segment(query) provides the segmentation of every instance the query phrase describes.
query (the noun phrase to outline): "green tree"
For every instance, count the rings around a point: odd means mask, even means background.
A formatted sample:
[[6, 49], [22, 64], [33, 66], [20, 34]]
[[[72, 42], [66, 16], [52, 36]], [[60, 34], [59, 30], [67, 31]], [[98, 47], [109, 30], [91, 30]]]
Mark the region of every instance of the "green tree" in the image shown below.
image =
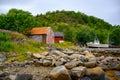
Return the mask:
[[86, 44], [88, 42], [94, 41], [95, 37], [95, 34], [93, 30], [85, 26], [83, 28], [82, 26], [78, 32], [76, 37], [78, 41], [82, 44]]
[[8, 24], [5, 25], [5, 29], [16, 31], [20, 32], [24, 32], [24, 31], [29, 29], [34, 26], [35, 22], [35, 20], [33, 16], [32, 16], [30, 12], [24, 11], [22, 10], [13, 9], [9, 10], [9, 11], [6, 16], [6, 23]]
[[110, 36], [111, 41], [115, 43], [116, 45], [120, 45], [120, 26], [119, 28], [115, 28], [112, 32]]

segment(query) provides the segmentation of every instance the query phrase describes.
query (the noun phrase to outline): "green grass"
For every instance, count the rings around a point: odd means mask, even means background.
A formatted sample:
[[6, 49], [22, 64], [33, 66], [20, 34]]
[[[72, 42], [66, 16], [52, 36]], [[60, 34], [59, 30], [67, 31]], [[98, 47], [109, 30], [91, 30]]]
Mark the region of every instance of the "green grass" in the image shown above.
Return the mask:
[[60, 43], [56, 43], [52, 46], [58, 47], [56, 48], [68, 49], [73, 49], [75, 47], [73, 43], [71, 42], [65, 42], [67, 41]]
[[28, 51], [32, 53], [37, 53], [35, 52], [40, 53], [46, 50], [40, 50], [41, 45], [42, 46], [46, 46], [45, 45], [41, 43], [34, 40], [31, 40], [29, 39], [25, 36], [21, 34], [13, 32], [0, 32], [0, 52], [7, 52], [11, 54], [14, 53], [16, 53], [17, 56], [13, 58], [9, 57], [7, 57], [7, 60], [10, 61], [15, 60], [19, 61], [23, 61], [29, 58], [26, 56], [26, 52], [28, 52]]

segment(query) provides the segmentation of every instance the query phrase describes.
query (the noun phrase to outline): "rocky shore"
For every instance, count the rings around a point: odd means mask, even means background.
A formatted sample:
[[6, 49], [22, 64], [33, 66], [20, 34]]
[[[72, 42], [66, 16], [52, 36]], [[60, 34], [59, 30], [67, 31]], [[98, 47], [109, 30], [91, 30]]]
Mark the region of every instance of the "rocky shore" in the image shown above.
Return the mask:
[[[52, 49], [46, 52], [42, 53], [34, 53], [32, 54], [29, 52], [26, 53], [26, 56], [29, 56], [29, 60], [22, 62], [15, 61], [9, 62], [3, 61], [6, 59], [4, 55], [3, 57], [3, 54], [0, 54], [0, 61], [1, 59], [0, 66], [0, 80], [120, 80], [120, 52], [117, 51], [116, 53], [114, 52], [110, 52], [102, 50], [98, 51], [92, 51], [85, 49], [77, 48], [79, 49], [68, 50], [70, 49]], [[114, 75], [110, 75], [109, 71], [113, 71], [114, 72], [110, 73]], [[13, 56], [15, 57], [15, 53]]]

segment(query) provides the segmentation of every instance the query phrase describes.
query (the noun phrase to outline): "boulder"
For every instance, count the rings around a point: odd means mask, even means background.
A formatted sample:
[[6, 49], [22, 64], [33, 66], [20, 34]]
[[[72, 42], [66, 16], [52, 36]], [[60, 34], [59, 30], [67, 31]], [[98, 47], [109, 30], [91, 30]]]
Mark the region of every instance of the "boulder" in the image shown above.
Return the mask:
[[56, 61], [55, 64], [55, 66], [61, 66], [63, 63], [63, 61]]
[[95, 67], [97, 68], [87, 69], [86, 76], [90, 77], [91, 80], [105, 80], [105, 72], [102, 70], [103, 69], [99, 67]]
[[85, 59], [88, 60], [91, 58], [95, 58], [95, 57], [92, 53], [88, 53], [85, 55]]
[[53, 55], [59, 56], [60, 55], [65, 54], [60, 51], [56, 50], [52, 50], [50, 54]]
[[5, 61], [6, 57], [6, 55], [1, 53], [0, 54], [0, 61]]
[[66, 66], [57, 66], [59, 67], [55, 67], [50, 73], [50, 76], [51, 80], [71, 80], [71, 79], [70, 75], [68, 71], [65, 67]]
[[52, 65], [52, 61], [50, 60], [45, 59], [44, 61], [43, 59], [43, 66], [51, 66]]
[[120, 80], [120, 71], [116, 71], [115, 74], [116, 79], [119, 80]]
[[72, 50], [63, 50], [63, 54], [64, 53], [68, 55], [71, 55], [75, 52]]
[[37, 59], [45, 58], [45, 56], [38, 53], [33, 53], [33, 57]]
[[77, 80], [92, 80], [88, 77], [82, 77], [84, 78], [80, 78]]
[[3, 70], [5, 67], [1, 62], [0, 65], [0, 70]]
[[37, 67], [42, 66], [40, 65], [44, 65], [43, 64], [42, 60], [40, 60], [35, 62], [34, 61], [34, 65]]
[[8, 80], [16, 80], [17, 76], [18, 75], [9, 75], [8, 78]]
[[79, 63], [76, 63], [76, 61], [70, 61], [72, 62], [67, 62], [65, 65], [65, 66], [67, 69], [71, 69], [77, 66]]
[[90, 58], [88, 62], [84, 62], [84, 66], [88, 68], [92, 68], [96, 66], [97, 62], [97, 59], [95, 58]]
[[68, 57], [71, 59], [79, 59], [84, 58], [84, 55], [77, 54], [73, 54]]
[[0, 72], [0, 80], [8, 80], [6, 79], [8, 75], [9, 77], [9, 74], [5, 72], [1, 71]]
[[102, 68], [104, 70], [109, 70], [109, 67], [106, 65], [102, 63], [98, 64], [97, 65], [97, 66]]
[[80, 66], [78, 67], [76, 67], [70, 70], [70, 74], [73, 80], [78, 80], [78, 79], [83, 77], [86, 73], [86, 67]]
[[89, 50], [85, 50], [85, 52], [84, 50], [82, 54], [85, 55], [91, 52], [87, 51]]
[[90, 62], [85, 62], [84, 65], [85, 67], [90, 68], [94, 68], [96, 66], [96, 62], [92, 61]]
[[16, 79], [14, 80], [33, 80], [33, 75], [31, 74], [17, 74]]

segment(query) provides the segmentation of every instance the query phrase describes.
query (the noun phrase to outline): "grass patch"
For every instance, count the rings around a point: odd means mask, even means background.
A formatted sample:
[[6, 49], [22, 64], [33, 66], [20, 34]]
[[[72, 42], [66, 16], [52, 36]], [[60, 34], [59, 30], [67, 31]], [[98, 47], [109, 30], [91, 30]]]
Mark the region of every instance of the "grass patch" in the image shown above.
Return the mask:
[[47, 46], [43, 44], [34, 40], [31, 40], [29, 39], [25, 36], [21, 34], [14, 32], [0, 32], [0, 52], [9, 52], [11, 54], [16, 53], [16, 57], [12, 58], [14, 57], [10, 58], [12, 57], [7, 57], [7, 60], [10, 61], [15, 60], [19, 61], [23, 61], [29, 58], [27, 57], [26, 52], [28, 52], [28, 51], [32, 53], [37, 53], [35, 52], [40, 53], [44, 51], [46, 51], [42, 49], [41, 51], [40, 47], [43, 46]]
[[60, 43], [56, 43], [52, 46], [58, 47], [56, 48], [68, 49], [73, 49], [75, 47], [73, 43], [71, 42], [65, 42], [67, 41]]

